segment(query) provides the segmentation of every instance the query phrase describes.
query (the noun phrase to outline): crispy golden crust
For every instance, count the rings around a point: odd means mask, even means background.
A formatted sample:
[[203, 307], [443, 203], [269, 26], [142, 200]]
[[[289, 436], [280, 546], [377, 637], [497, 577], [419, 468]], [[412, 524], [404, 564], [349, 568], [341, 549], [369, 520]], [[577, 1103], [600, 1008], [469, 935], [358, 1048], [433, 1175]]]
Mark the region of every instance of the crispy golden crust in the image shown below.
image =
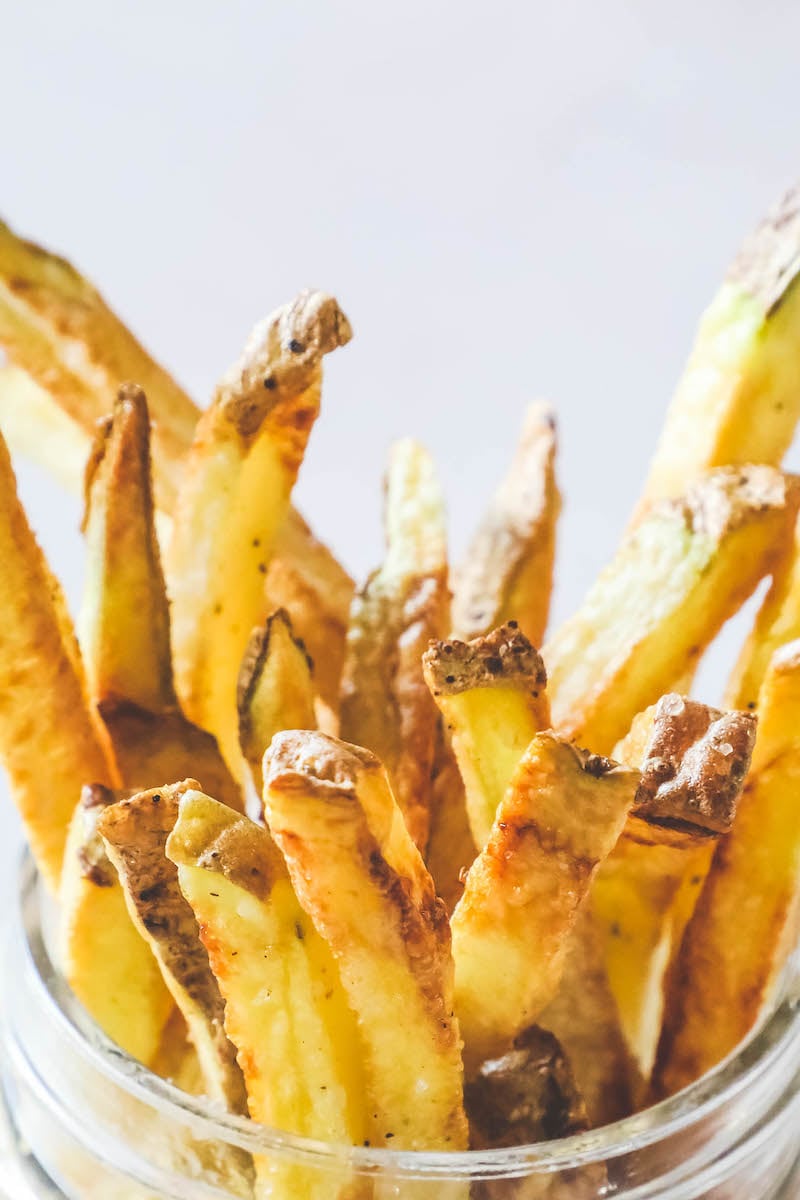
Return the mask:
[[[359, 1015], [370, 1067], [369, 1084], [380, 1128], [392, 1129], [398, 1148], [453, 1148], [466, 1143], [466, 1127], [461, 1101], [460, 1037], [452, 1012], [452, 969], [448, 917], [395, 805], [382, 766], [372, 753], [317, 732], [289, 732], [277, 735], [265, 760], [265, 804], [270, 828], [285, 857], [298, 898], [337, 957], [352, 1006]], [[428, 1086], [413, 1101], [404, 1084], [384, 1074], [399, 1051], [405, 1056], [402, 1075], [419, 1073]]]
[[[255, 439], [265, 419], [271, 415], [284, 424], [284, 437], [288, 468], [296, 471], [304, 450], [307, 420], [313, 420], [315, 413], [307, 418], [295, 400], [318, 382], [320, 361], [324, 355], [347, 343], [352, 337], [351, 325], [333, 297], [318, 291], [306, 290], [277, 310], [254, 328], [241, 357], [220, 381], [210, 412], [214, 428], [226, 422], [246, 446]], [[298, 451], [292, 432], [294, 427], [300, 432], [301, 444]], [[291, 407], [282, 418], [282, 407], [288, 400]]]
[[516, 620], [537, 646], [545, 635], [555, 554], [555, 535], [561, 500], [555, 478], [556, 426], [554, 414], [544, 405], [534, 405], [529, 409], [510, 472], [499, 488], [470, 545], [457, 577], [453, 602], [453, 626], [464, 639], [477, 637], [510, 619]]
[[660, 700], [654, 714], [652, 729], [641, 766], [642, 776], [636, 796], [636, 815], [656, 824], [697, 826], [701, 831], [721, 833], [730, 829], [755, 742], [756, 720], [755, 714], [743, 712], [723, 712], [671, 693]]
[[519, 628], [517, 622], [512, 620], [487, 634], [466, 642], [454, 639], [431, 643], [423, 658], [426, 682], [434, 695], [453, 695], [477, 687], [491, 687], [501, 684], [521, 687], [527, 690], [545, 688], [547, 680], [545, 665], [538, 652]]
[[105, 810], [130, 794], [98, 784], [87, 784], [82, 790], [76, 817], [83, 828], [77, 853], [81, 875], [97, 887], [113, 887], [117, 880], [117, 872], [109, 860], [103, 840], [98, 830], [98, 824]]
[[585, 1105], [576, 1084], [567, 1055], [555, 1035], [534, 1024], [518, 1034], [510, 1050], [503, 1056], [483, 1062], [476, 1075], [465, 1087], [465, 1103], [470, 1124], [470, 1144], [472, 1149], [488, 1149], [517, 1146], [568, 1136], [585, 1131], [590, 1127]]
[[167, 982], [185, 1016], [204, 1069], [205, 1084], [210, 1094], [222, 1100], [232, 1111], [244, 1113], [247, 1107], [243, 1080], [235, 1061], [235, 1049], [224, 1033], [224, 1003], [200, 938], [194, 913], [180, 891], [176, 866], [165, 855], [165, 845], [178, 817], [180, 801], [187, 791], [200, 789], [195, 780], [185, 780], [181, 783], [142, 793], [104, 809], [97, 824], [124, 887], [131, 915], [153, 948]]
[[778, 202], [742, 246], [728, 273], [728, 280], [737, 285], [759, 302], [767, 315], [774, 312], [800, 273], [800, 186], [795, 185]]

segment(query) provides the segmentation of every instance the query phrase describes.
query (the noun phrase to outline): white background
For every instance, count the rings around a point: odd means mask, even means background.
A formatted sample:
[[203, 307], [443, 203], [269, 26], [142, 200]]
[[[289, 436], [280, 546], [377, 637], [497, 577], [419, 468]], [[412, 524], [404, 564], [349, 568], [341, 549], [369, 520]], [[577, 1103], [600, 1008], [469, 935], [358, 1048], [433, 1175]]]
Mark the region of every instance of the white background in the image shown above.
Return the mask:
[[[355, 342], [329, 360], [323, 410], [299, 485], [300, 505], [355, 573], [362, 575], [380, 556], [379, 489], [384, 454], [392, 437], [410, 432], [427, 443], [439, 462], [450, 502], [453, 551], [458, 554], [511, 452], [524, 407], [533, 397], [549, 397], [562, 415], [561, 476], [565, 497], [556, 615], [573, 607], [612, 548], [639, 486], [695, 326], [741, 236], [800, 171], [800, 6], [788, 0], [635, 2], [477, 3], [262, 2], [15, 3], [0, 0], [0, 212], [15, 228], [74, 258], [156, 354], [202, 402], [258, 317], [308, 284], [335, 291], [356, 328]], [[22, 494], [53, 563], [77, 602], [81, 576], [77, 505], [35, 471], [20, 467]], [[10, 863], [12, 816], [4, 804], [0, 865]]]

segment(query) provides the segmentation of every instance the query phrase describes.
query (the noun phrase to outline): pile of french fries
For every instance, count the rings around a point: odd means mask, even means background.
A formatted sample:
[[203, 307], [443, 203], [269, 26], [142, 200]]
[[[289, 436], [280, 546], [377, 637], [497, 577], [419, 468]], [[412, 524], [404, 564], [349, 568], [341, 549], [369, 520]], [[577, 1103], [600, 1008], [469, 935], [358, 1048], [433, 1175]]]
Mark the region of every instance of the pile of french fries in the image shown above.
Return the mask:
[[[336, 1144], [451, 1151], [531, 1142], [605, 1124], [683, 1088], [728, 1055], [759, 1019], [796, 939], [800, 876], [800, 481], [779, 469], [800, 415], [800, 190], [792, 191], [747, 242], [706, 314], [667, 419], [641, 500], [614, 556], [572, 618], [547, 634], [559, 507], [554, 416], [540, 405], [529, 409], [515, 457], [458, 571], [449, 568], [443, 495], [431, 457], [410, 439], [393, 446], [386, 480], [384, 561], [359, 589], [289, 503], [320, 403], [323, 357], [351, 339], [350, 324], [332, 296], [308, 290], [258, 324], [202, 414], [74, 268], [0, 226], [0, 633], [0, 751], [42, 880], [59, 900], [59, 966], [84, 1007], [118, 1045], [162, 1076], [236, 1114]], [[8, 447], [36, 458], [85, 495], [86, 582], [78, 635], [18, 498]], [[772, 580], [719, 708], [688, 696], [698, 659], [765, 577]], [[255, 1163], [262, 1194], [295, 1195], [285, 1167]]]

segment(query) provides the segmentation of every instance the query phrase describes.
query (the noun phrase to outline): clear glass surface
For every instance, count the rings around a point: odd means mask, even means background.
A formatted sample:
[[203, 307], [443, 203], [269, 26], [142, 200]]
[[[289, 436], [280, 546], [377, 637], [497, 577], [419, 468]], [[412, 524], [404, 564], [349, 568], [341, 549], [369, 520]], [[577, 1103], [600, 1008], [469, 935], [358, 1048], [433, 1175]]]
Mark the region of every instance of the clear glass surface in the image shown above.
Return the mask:
[[147, 1071], [109, 1042], [72, 997], [47, 952], [46, 915], [32, 867], [25, 863], [16, 910], [12, 914], [2, 980], [2, 1088], [7, 1120], [5, 1146], [0, 1140], [0, 1185], [12, 1200], [258, 1200], [596, 1200], [615, 1197], [619, 1200], [774, 1200], [800, 1196], [794, 1173], [800, 1149], [800, 974], [794, 961], [781, 983], [773, 1010], [748, 1040], [720, 1066], [676, 1097], [612, 1126], [564, 1140], [500, 1151], [430, 1154], [325, 1145], [215, 1111], [205, 1099], [188, 1096]]

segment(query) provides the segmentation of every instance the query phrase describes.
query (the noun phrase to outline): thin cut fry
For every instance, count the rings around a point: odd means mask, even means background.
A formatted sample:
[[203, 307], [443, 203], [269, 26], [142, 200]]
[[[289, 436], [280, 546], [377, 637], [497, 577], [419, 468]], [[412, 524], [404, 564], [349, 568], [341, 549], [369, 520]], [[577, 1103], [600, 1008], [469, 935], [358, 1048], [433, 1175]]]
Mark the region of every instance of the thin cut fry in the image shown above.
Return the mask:
[[163, 1035], [174, 1006], [153, 955], [129, 919], [124, 893], [96, 827], [102, 812], [121, 797], [100, 785], [85, 786], [72, 819], [65, 857], [60, 898], [59, 929], [61, 968], [72, 990], [88, 1012], [109, 1037], [140, 1062], [151, 1066], [159, 1056]]
[[11, 361], [26, 370], [36, 382], [54, 396], [66, 414], [87, 429], [107, 412], [108, 399], [124, 380], [135, 380], [150, 396], [159, 419], [155, 430], [156, 456], [163, 465], [158, 474], [159, 504], [170, 511], [185, 449], [191, 441], [198, 414], [194, 404], [164, 369], [157, 365], [94, 288], [70, 263], [15, 235], [8, 227], [0, 222], [0, 343]]
[[759, 726], [752, 766], [731, 832], [721, 839], [666, 985], [664, 1020], [653, 1079], [654, 1094], [662, 1096], [680, 1089], [721, 1060], [751, 1029], [792, 944], [800, 896], [800, 822], [797, 817], [800, 788], [800, 644], [797, 640], [775, 653], [759, 696]]
[[680, 496], [693, 479], [709, 468], [740, 463], [765, 463], [778, 466], [791, 442], [800, 411], [800, 287], [800, 188], [795, 187], [785, 196], [743, 246], [722, 287], [704, 315], [689, 362], [672, 401], [644, 491], [644, 502]]
[[[187, 792], [181, 803], [179, 816], [167, 844], [167, 856], [177, 865], [180, 888], [194, 911], [213, 971], [225, 1001], [225, 1028], [236, 1048], [246, 1084], [250, 1116], [263, 1124], [339, 1144], [361, 1144], [366, 1132], [360, 1047], [355, 1019], [348, 1007], [333, 956], [296, 899], [282, 860], [267, 830], [199, 792]], [[306, 1200], [319, 1194], [302, 1166], [262, 1161], [255, 1164], [266, 1193]]]
[[303, 643], [294, 637], [292, 622], [285, 610], [279, 610], [270, 616], [265, 626], [256, 628], [253, 632], [244, 655], [237, 686], [237, 705], [239, 717], [239, 736], [245, 771], [245, 777], [260, 814], [263, 789], [262, 759], [275, 733], [288, 729], [312, 729], [316, 727], [311, 664]]
[[513, 620], [506, 625], [467, 643], [456, 640], [433, 642], [423, 656], [424, 677], [444, 719], [465, 786], [468, 817], [476, 847], [485, 846], [504, 792], [527, 746], [536, 732], [550, 726], [544, 662]]
[[288, 512], [289, 498], [319, 406], [322, 356], [351, 339], [350, 325], [333, 298], [319, 292], [305, 292], [255, 327], [241, 358], [222, 379], [210, 408], [201, 417], [184, 473], [167, 560], [177, 692], [189, 718], [215, 735], [231, 770], [238, 770], [239, 758], [235, 682], [251, 630], [264, 616], [264, 580], [277, 533]]
[[170, 616], [153, 519], [154, 513], [150, 485], [149, 426], [146, 398], [140, 388], [128, 384], [120, 390], [111, 417], [101, 424], [87, 471], [87, 572], [81, 623], [91, 695], [110, 733], [124, 784], [142, 791], [165, 780], [181, 779], [191, 770], [226, 803], [241, 809], [241, 794], [225, 766], [212, 736], [186, 721], [174, 693], [170, 644]]
[[0, 756], [8, 773], [12, 795], [20, 811], [37, 865], [51, 890], [58, 890], [68, 829], [84, 783], [94, 782], [115, 786], [119, 779], [106, 734], [90, 707], [80, 655], [59, 584], [50, 571], [31, 530], [16, 491], [16, 484], [6, 445], [0, 437], [0, 562], [3, 566], [0, 593]]
[[456, 976], [456, 1011], [461, 1025], [468, 1075], [480, 1061], [504, 1052], [519, 1031], [532, 1023], [557, 992], [569, 933], [598, 866], [613, 848], [635, 798], [640, 773], [579, 749], [547, 732], [536, 735], [525, 753], [499, 807], [490, 838], [468, 873], [464, 894], [451, 919]]
[[198, 790], [199, 784], [191, 780], [138, 794], [106, 807], [96, 825], [122, 886], [131, 921], [155, 957], [169, 991], [183, 1015], [202, 1070], [206, 1094], [233, 1112], [246, 1112], [245, 1086], [235, 1059], [235, 1049], [224, 1033], [224, 1003], [200, 938], [194, 913], [180, 891], [176, 866], [165, 856], [165, 845], [178, 816], [180, 800], [190, 790]]
[[697, 657], [765, 575], [773, 571], [786, 551], [798, 501], [797, 481], [765, 465], [713, 470], [689, 490], [684, 500], [660, 502], [626, 536], [612, 563], [603, 571], [579, 610], [542, 650], [548, 671], [554, 726], [562, 734], [607, 754], [627, 731], [635, 715], [659, 698]]
[[453, 598], [453, 626], [458, 636], [467, 640], [483, 635], [514, 619], [534, 645], [541, 645], [546, 630], [552, 589], [557, 521], [562, 503], [555, 477], [556, 429], [554, 413], [542, 404], [529, 407], [513, 463], [475, 534], [458, 575]]
[[717, 835], [731, 828], [755, 739], [755, 718], [748, 713], [722, 712], [672, 693], [636, 718], [628, 735], [615, 749], [615, 757], [643, 770], [635, 811], [630, 815], [618, 843], [601, 868], [592, 888], [591, 905], [605, 948], [606, 967], [627, 1039], [645, 1077], [650, 1075], [661, 1021], [662, 979], [673, 936], [677, 898], [686, 881], [704, 877], [713, 856]]
[[386, 773], [373, 754], [319, 733], [289, 732], [277, 735], [265, 760], [265, 806], [270, 829], [285, 857], [298, 898], [335, 955], [350, 1002], [358, 1017], [364, 1050], [371, 1143], [403, 1149], [458, 1149], [467, 1146], [467, 1129], [462, 1100], [462, 1072], [459, 1031], [453, 1013], [450, 931], [444, 910], [392, 795]]
[[416, 845], [424, 851], [429, 835], [432, 772], [437, 730], [437, 710], [424, 683], [420, 659], [430, 640], [445, 634], [449, 618], [444, 501], [431, 459], [421, 446], [408, 439], [394, 445], [388, 469], [385, 519], [387, 550], [383, 566], [375, 572], [355, 599], [351, 617], [341, 699], [340, 732], [343, 739], [370, 749], [386, 767], [396, 799]]

